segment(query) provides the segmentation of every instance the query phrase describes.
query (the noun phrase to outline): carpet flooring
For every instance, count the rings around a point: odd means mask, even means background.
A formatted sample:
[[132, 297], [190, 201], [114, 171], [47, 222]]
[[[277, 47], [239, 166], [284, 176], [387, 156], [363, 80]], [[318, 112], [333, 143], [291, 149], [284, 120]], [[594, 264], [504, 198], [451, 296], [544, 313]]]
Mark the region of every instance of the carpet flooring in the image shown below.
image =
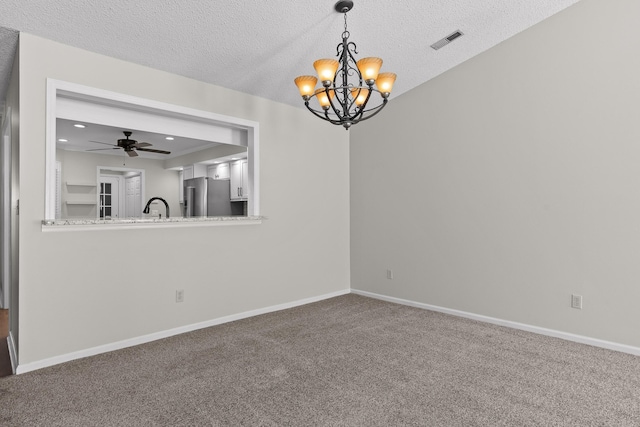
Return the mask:
[[463, 426], [640, 426], [640, 357], [349, 294], [312, 304], [217, 326], [16, 376], [0, 378], [0, 426]]

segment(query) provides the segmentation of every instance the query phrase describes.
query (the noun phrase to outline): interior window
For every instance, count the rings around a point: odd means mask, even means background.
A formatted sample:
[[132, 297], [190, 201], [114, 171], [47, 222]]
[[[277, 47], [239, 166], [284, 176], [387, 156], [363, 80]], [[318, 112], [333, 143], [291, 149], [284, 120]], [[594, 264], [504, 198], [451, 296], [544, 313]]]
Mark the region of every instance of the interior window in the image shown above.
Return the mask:
[[199, 178], [222, 181], [208, 187], [229, 187], [228, 203], [231, 208], [215, 211], [232, 215], [259, 216], [258, 153], [258, 123], [217, 115], [114, 93], [108, 93], [64, 82], [48, 80], [47, 185], [45, 219], [66, 219], [87, 218], [99, 219], [146, 218], [154, 215], [163, 216], [170, 210], [172, 218], [187, 215], [185, 187], [187, 179]]

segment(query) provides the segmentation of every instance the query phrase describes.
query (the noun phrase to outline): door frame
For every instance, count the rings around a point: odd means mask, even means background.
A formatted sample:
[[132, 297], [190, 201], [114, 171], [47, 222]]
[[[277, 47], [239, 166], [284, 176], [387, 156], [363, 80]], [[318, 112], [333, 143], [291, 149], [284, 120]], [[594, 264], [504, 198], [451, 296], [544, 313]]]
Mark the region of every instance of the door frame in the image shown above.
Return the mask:
[[11, 146], [12, 142], [11, 125], [11, 119], [12, 115], [11, 108], [7, 108], [6, 113], [2, 118], [2, 132], [0, 136], [0, 150], [2, 157], [0, 184], [1, 185], [0, 192], [1, 195], [0, 206], [1, 211], [0, 216], [0, 243], [1, 247], [0, 252], [0, 308], [9, 309], [10, 305], [10, 292], [12, 276], [11, 265], [12, 260], [11, 251], [11, 237], [12, 232], [11, 227], [12, 216], [11, 199], [11, 184], [12, 171]]
[[[98, 184], [97, 189], [99, 190], [100, 180], [101, 176], [118, 176], [122, 177], [121, 188], [119, 189], [120, 193], [120, 198], [119, 202], [121, 206], [125, 206], [126, 190], [125, 186], [126, 176], [122, 175], [109, 174], [108, 171], [121, 172], [131, 172], [140, 175], [141, 179], [141, 187], [140, 198], [141, 206], [144, 206], [146, 185], [145, 170], [143, 169], [130, 168], [126, 167], [102, 166], [98, 166], [96, 173], [96, 181]], [[98, 207], [97, 214], [99, 218], [99, 191], [97, 191], [97, 198], [96, 202]]]

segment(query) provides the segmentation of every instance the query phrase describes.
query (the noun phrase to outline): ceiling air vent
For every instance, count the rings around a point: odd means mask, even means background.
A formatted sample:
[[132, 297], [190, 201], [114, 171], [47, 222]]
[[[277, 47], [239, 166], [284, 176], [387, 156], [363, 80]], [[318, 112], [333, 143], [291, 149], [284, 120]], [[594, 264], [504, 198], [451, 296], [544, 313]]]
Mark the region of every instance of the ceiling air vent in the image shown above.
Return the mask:
[[431, 45], [431, 47], [435, 50], [437, 50], [441, 48], [463, 35], [463, 33], [462, 32], [458, 30], [444, 38]]

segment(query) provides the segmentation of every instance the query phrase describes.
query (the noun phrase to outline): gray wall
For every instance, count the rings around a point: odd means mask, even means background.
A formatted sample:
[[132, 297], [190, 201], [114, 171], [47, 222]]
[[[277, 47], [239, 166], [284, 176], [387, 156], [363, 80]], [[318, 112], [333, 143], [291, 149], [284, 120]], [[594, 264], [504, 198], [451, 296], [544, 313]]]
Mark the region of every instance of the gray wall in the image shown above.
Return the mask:
[[[52, 42], [23, 32], [20, 45], [20, 151], [20, 177], [20, 218], [19, 361], [20, 365], [239, 313], [349, 289], [349, 235], [348, 134], [311, 116], [307, 111]], [[112, 91], [260, 122], [261, 213], [268, 218], [260, 225], [100, 231], [42, 232], [45, 196], [45, 78], [52, 78]], [[175, 303], [175, 290], [185, 289], [184, 303]]]
[[[351, 288], [639, 347], [640, 301], [640, 31], [640, 3], [636, 0], [584, 0], [395, 100], [376, 119], [357, 126], [351, 131]], [[570, 309], [572, 292], [584, 297], [584, 310]], [[394, 280], [386, 280], [386, 268], [394, 269]], [[455, 49], [462, 39], [444, 48]]]

